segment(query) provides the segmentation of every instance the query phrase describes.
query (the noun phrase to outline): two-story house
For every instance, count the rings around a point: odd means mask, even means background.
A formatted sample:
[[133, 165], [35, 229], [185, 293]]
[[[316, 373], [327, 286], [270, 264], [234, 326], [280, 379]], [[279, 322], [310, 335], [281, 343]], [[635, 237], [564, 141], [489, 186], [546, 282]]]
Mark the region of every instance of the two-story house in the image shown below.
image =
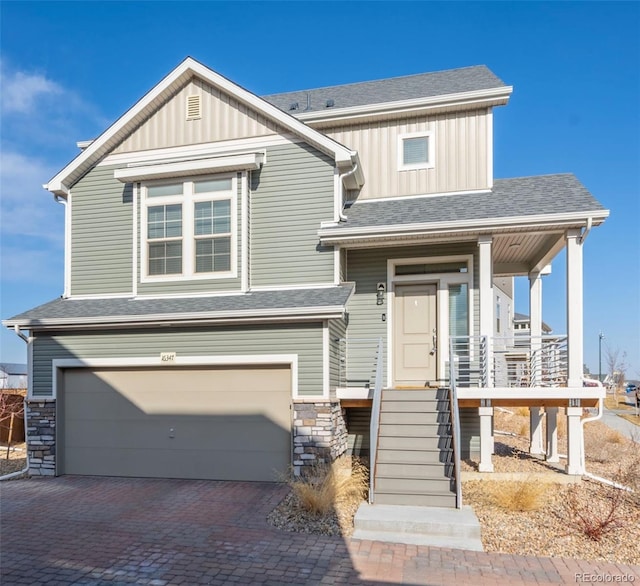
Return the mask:
[[[346, 451], [350, 421], [368, 421], [372, 435], [371, 466], [376, 502], [456, 505], [456, 457], [478, 455], [480, 470], [491, 471], [493, 406], [518, 404], [532, 407], [532, 451], [542, 451], [542, 409], [547, 419], [547, 457], [557, 459], [556, 408], [565, 406], [570, 437], [567, 472], [583, 471], [580, 414], [602, 398], [600, 389], [582, 388], [582, 249], [589, 231], [609, 215], [572, 174], [493, 180], [493, 108], [507, 104], [512, 90], [484, 66], [259, 97], [188, 57], [97, 138], [78, 144], [82, 151], [45, 186], [66, 209], [64, 291], [62, 297], [3, 322], [28, 341], [29, 381], [28, 406], [31, 473], [255, 480], [272, 480], [292, 466], [298, 472], [313, 460], [334, 458]], [[514, 349], [495, 341], [495, 279], [527, 274], [531, 282], [529, 346], [516, 352], [528, 364], [526, 380], [511, 380], [503, 369]], [[555, 336], [550, 353], [541, 329], [541, 275], [554, 257], [567, 248], [567, 337]]]

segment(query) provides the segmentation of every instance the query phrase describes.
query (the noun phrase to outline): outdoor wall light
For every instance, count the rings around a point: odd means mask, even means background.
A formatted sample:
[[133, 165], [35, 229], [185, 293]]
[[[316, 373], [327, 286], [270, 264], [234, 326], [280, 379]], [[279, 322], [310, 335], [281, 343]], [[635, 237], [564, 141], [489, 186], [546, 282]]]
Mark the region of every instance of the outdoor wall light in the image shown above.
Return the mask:
[[379, 305], [383, 305], [384, 303], [384, 296], [386, 289], [386, 285], [383, 283], [378, 283], [377, 286], [376, 304]]

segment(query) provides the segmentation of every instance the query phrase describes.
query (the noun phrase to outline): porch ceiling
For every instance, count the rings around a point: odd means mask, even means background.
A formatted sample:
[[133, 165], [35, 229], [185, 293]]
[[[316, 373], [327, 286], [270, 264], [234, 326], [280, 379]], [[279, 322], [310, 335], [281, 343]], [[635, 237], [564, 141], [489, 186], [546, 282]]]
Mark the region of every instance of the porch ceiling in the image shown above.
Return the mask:
[[525, 275], [533, 271], [540, 271], [553, 260], [556, 255], [561, 251], [565, 244], [563, 232], [532, 232], [518, 231], [520, 232], [498, 235], [494, 238], [492, 250], [493, 254], [494, 275]]

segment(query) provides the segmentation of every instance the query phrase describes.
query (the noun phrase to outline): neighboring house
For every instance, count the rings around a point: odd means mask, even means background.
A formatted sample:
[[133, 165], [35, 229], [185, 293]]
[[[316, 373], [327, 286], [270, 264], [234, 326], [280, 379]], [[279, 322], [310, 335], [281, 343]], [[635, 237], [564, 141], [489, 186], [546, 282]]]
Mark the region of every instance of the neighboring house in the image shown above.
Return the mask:
[[[530, 333], [531, 329], [531, 320], [529, 315], [524, 314], [516, 312], [513, 317], [513, 328], [515, 331], [516, 335], [522, 334], [526, 335]], [[551, 334], [552, 329], [549, 325], [544, 322], [541, 323], [542, 329], [543, 334]]]
[[0, 389], [26, 389], [27, 387], [28, 372], [26, 364], [10, 363], [0, 363]]
[[[497, 179], [493, 178], [493, 108], [507, 104], [512, 90], [484, 66], [258, 97], [189, 57], [96, 139], [81, 144], [82, 152], [44, 186], [66, 207], [64, 296], [4, 321], [4, 325], [30, 333], [30, 426], [45, 458], [31, 461], [32, 473], [270, 480], [293, 464], [296, 472], [317, 459], [331, 459], [343, 453], [372, 406], [380, 450], [371, 454], [377, 502], [459, 504], [451, 439], [460, 446], [457, 455], [478, 455], [480, 470], [491, 471], [493, 406], [518, 404], [532, 407], [532, 452], [541, 449], [540, 408], [547, 408], [549, 459], [558, 459], [555, 426], [557, 407], [566, 406], [570, 433], [567, 472], [581, 473], [581, 407], [597, 405], [602, 392], [582, 385], [582, 250], [589, 231], [609, 215], [572, 174]], [[537, 371], [526, 381], [497, 384], [494, 363], [516, 349], [495, 341], [495, 280], [525, 274], [531, 281], [530, 357], [537, 353], [541, 331], [541, 275], [555, 256], [567, 248], [567, 336], [554, 378]], [[449, 412], [449, 389], [455, 386], [458, 394]], [[460, 407], [461, 433], [451, 435]]]

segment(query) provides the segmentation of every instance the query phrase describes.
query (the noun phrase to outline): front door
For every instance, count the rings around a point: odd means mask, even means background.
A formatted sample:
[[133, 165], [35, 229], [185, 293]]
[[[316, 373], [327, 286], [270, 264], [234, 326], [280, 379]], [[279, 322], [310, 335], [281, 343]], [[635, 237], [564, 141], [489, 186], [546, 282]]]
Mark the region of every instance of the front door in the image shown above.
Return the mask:
[[418, 284], [416, 285], [395, 285], [395, 293], [393, 321], [394, 367], [394, 381], [396, 386], [427, 386], [434, 383], [437, 375], [436, 284]]

